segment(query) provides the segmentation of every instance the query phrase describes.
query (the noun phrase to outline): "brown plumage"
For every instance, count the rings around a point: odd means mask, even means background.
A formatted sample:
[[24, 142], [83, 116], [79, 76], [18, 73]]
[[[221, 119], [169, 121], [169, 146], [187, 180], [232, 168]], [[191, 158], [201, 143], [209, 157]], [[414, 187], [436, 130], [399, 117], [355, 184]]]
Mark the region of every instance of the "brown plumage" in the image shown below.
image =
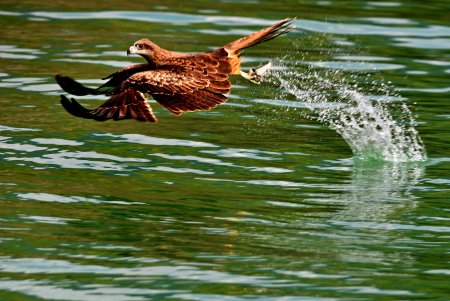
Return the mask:
[[129, 119], [144, 121], [156, 122], [157, 120], [143, 94], [148, 93], [164, 107], [174, 114], [179, 115], [185, 112], [201, 110], [209, 110], [226, 101], [231, 88], [228, 76], [241, 74], [239, 54], [245, 49], [274, 38], [291, 30], [292, 17], [280, 21], [271, 26], [239, 39], [213, 51], [194, 54], [181, 54], [169, 51], [160, 47], [147, 39], [138, 40], [128, 49], [127, 54], [138, 54], [145, 58], [147, 63], [128, 66], [117, 71], [104, 79], [109, 79], [106, 83], [95, 89], [84, 86], [71, 78], [57, 74], [55, 78], [59, 85], [67, 92], [74, 95], [107, 95], [111, 97], [96, 109], [90, 110], [83, 107], [74, 99], [69, 99], [62, 95], [61, 102], [64, 108], [74, 116], [102, 121], [110, 119], [116, 120]]

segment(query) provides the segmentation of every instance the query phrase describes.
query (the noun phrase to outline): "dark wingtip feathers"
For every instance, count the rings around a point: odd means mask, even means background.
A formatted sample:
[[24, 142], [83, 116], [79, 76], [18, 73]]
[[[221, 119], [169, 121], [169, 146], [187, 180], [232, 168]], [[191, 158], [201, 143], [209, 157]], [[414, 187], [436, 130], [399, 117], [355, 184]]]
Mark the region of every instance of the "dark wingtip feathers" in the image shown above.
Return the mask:
[[73, 98], [69, 99], [63, 95], [61, 95], [61, 99], [60, 102], [61, 104], [67, 112], [74, 116], [87, 119], [93, 119], [97, 121], [103, 121], [108, 120], [105, 118], [100, 116], [96, 116], [92, 110], [87, 109], [80, 104], [74, 99]]
[[99, 94], [96, 89], [93, 89], [85, 86], [71, 78], [70, 77], [57, 74], [55, 77], [56, 82], [60, 85], [63, 90], [70, 94], [80, 96], [91, 95], [95, 95]]
[[157, 122], [157, 118], [153, 113], [150, 106], [146, 101], [142, 93], [138, 93], [126, 91], [119, 95], [113, 96], [103, 104], [97, 108], [91, 110], [84, 107], [73, 98], [69, 99], [63, 95], [61, 95], [61, 104], [67, 112], [76, 117], [87, 119], [92, 119], [96, 121], [105, 121], [110, 119], [116, 121], [126, 119], [133, 119], [145, 122]]

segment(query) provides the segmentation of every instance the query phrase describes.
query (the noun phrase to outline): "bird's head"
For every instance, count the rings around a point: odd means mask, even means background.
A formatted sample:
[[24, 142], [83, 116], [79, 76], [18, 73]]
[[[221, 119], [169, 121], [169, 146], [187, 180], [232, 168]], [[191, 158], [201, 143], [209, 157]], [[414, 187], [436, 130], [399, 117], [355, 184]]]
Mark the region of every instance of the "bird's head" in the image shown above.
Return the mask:
[[148, 61], [152, 61], [154, 56], [155, 51], [157, 50], [158, 46], [149, 40], [147, 39], [141, 39], [137, 41], [131, 46], [129, 48], [127, 51], [127, 55], [130, 55], [135, 54], [140, 55], [146, 59]]

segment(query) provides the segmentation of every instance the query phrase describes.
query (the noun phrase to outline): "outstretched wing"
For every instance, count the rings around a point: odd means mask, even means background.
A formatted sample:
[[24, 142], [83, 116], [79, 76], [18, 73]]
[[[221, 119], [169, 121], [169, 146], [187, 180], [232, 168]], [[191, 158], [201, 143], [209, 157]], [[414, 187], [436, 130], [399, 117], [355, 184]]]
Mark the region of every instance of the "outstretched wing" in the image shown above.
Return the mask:
[[110, 79], [108, 81], [97, 88], [91, 88], [84, 85], [67, 76], [65, 76], [58, 74], [54, 78], [64, 91], [73, 95], [81, 96], [88, 95], [103, 95], [111, 93], [116, 87], [130, 76], [135, 73], [144, 71], [154, 68], [148, 64], [139, 64], [137, 65], [131, 65], [119, 70], [108, 76], [102, 79]]
[[[134, 72], [139, 69], [127, 70], [112, 75], [110, 82], [114, 81], [107, 93], [112, 96], [98, 108], [91, 110], [84, 108], [74, 99], [70, 100], [61, 95], [61, 102], [65, 109], [74, 116], [102, 121], [109, 119], [117, 120], [128, 119], [133, 119], [144, 121], [156, 122], [157, 120], [143, 94], [148, 93], [164, 107], [174, 114], [178, 115], [184, 112], [200, 110], [209, 110], [226, 101], [231, 85], [228, 78], [232, 68], [226, 58], [217, 60], [206, 54], [200, 54], [167, 59], [164, 65], [149, 70], [144, 68], [142, 71]], [[67, 84], [63, 88], [68, 92], [79, 95], [92, 94], [100, 94], [102, 88], [108, 83], [96, 89], [85, 87], [73, 80], [66, 77], [59, 77], [60, 82]], [[120, 78], [120, 83], [117, 82]]]
[[116, 120], [131, 119], [142, 121], [157, 122], [157, 119], [147, 101], [142, 93], [133, 89], [128, 89], [118, 94], [114, 95], [96, 109], [89, 110], [82, 106], [74, 99], [69, 99], [62, 95], [61, 96], [61, 103], [66, 110], [68, 112], [74, 116], [99, 121], [104, 121], [110, 119]]
[[221, 94], [216, 93], [205, 90], [199, 90], [193, 93], [185, 94], [178, 93], [180, 94], [167, 95], [165, 94], [153, 94], [153, 98], [172, 113], [176, 115], [179, 115], [186, 112], [191, 112], [201, 110], [210, 110], [214, 108], [220, 104], [227, 101], [227, 97]]
[[156, 69], [137, 73], [129, 77], [124, 83], [122, 88], [126, 88], [132, 86], [140, 91], [149, 93], [157, 101], [164, 107], [174, 114], [178, 115], [184, 112], [202, 110], [209, 110], [226, 101], [228, 97], [224, 96], [230, 92], [231, 85], [228, 79], [231, 72], [231, 65], [226, 59], [222, 60], [217, 60], [206, 54], [200, 54], [179, 58], [174, 58], [167, 60], [167, 64]]

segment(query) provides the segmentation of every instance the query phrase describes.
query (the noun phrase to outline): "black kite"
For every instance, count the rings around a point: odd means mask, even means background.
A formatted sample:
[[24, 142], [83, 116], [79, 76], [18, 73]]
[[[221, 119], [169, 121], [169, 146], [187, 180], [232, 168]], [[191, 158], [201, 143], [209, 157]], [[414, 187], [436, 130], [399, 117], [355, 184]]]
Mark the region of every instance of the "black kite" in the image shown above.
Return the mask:
[[61, 94], [61, 103], [66, 110], [74, 116], [101, 121], [111, 119], [116, 120], [131, 119], [154, 122], [158, 121], [143, 93], [148, 93], [159, 103], [175, 115], [179, 115], [185, 112], [201, 110], [209, 110], [226, 101], [231, 88], [229, 80], [229, 75], [241, 75], [248, 79], [257, 81], [259, 74], [252, 69], [248, 74], [241, 71], [239, 56], [242, 50], [272, 39], [287, 32], [293, 28], [291, 24], [294, 19], [288, 18], [278, 22], [271, 26], [239, 39], [212, 51], [194, 54], [181, 54], [164, 49], [147, 39], [138, 40], [128, 49], [127, 54], [138, 54], [146, 59], [147, 63], [128, 66], [117, 71], [104, 79], [110, 79], [106, 83], [95, 89], [84, 86], [71, 78], [59, 74], [55, 76], [57, 82], [68, 93], [79, 96], [88, 95], [107, 95], [111, 97], [96, 109], [89, 110], [80, 105], [75, 99], [69, 99]]

